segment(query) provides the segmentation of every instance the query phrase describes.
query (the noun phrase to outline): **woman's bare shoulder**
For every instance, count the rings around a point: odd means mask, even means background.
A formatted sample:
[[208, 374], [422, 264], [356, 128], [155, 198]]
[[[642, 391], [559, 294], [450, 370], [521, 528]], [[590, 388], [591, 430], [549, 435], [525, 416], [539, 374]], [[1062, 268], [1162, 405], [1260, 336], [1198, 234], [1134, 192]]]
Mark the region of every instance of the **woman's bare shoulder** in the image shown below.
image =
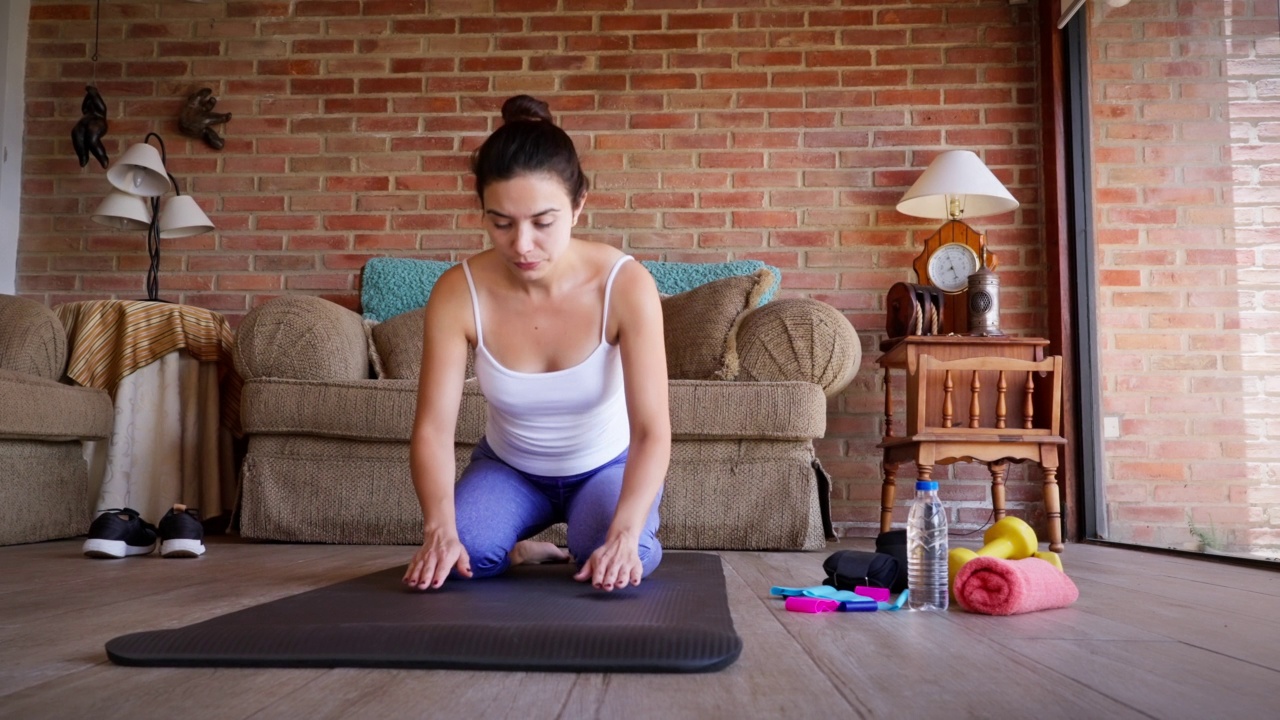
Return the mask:
[[655, 281], [647, 268], [633, 258], [631, 261], [622, 262], [618, 268], [614, 281], [614, 292], [622, 302], [629, 305], [633, 302], [644, 304], [657, 301], [659, 297]]
[[[470, 306], [470, 292], [463, 267], [460, 263], [443, 272], [432, 287], [427, 304], [429, 313], [435, 311], [446, 316], [455, 316], [455, 312], [463, 304]], [[470, 269], [475, 272], [474, 264]]]
[[462, 264], [458, 263], [441, 274], [432, 287], [430, 298], [435, 298], [438, 292], [447, 295], [452, 295], [460, 290], [465, 291], [467, 285]]
[[596, 240], [585, 240], [574, 237], [572, 241], [573, 252], [585, 260], [593, 267], [611, 267], [624, 253], [620, 249]]

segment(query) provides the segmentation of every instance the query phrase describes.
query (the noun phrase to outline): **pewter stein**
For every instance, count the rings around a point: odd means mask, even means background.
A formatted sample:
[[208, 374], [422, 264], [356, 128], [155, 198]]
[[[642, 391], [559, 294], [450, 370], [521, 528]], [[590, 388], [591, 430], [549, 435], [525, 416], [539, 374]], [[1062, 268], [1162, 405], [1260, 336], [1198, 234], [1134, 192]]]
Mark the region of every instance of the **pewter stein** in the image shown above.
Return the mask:
[[977, 271], [969, 275], [967, 283], [968, 291], [968, 314], [969, 334], [975, 336], [1003, 336], [999, 326], [999, 276], [984, 263]]

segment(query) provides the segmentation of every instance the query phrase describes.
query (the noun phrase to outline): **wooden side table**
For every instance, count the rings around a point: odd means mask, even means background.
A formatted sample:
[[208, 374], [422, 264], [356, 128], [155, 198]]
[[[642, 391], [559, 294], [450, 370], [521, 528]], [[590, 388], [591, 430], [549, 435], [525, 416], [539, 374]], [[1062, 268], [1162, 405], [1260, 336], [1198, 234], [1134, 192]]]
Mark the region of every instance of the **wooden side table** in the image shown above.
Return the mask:
[[[1005, 517], [1005, 475], [1009, 462], [1037, 462], [1044, 471], [1044, 500], [1049, 524], [1050, 550], [1062, 551], [1061, 507], [1057, 482], [1059, 447], [1066, 444], [1060, 430], [1062, 381], [1060, 357], [1044, 358], [1045, 338], [1004, 337], [948, 336], [910, 336], [890, 345], [878, 362], [884, 370], [885, 436], [878, 446], [883, 452], [881, 532], [890, 529], [895, 498], [897, 466], [914, 461], [920, 481], [932, 479], [933, 466], [963, 461], [982, 462], [992, 474], [992, 503], [996, 519]], [[895, 421], [892, 373], [897, 370], [906, 374], [905, 420], [900, 431]]]
[[67, 375], [80, 385], [108, 390], [115, 406], [115, 420], [110, 442], [91, 457], [91, 493], [98, 511], [119, 507], [133, 507], [149, 522], [156, 523], [175, 502], [199, 509], [203, 518], [218, 516], [235, 505], [235, 477], [231, 433], [238, 430], [238, 381], [230, 355], [235, 336], [223, 315], [202, 308], [168, 303], [126, 300], [105, 300], [68, 303], [54, 308], [68, 333], [69, 359]]

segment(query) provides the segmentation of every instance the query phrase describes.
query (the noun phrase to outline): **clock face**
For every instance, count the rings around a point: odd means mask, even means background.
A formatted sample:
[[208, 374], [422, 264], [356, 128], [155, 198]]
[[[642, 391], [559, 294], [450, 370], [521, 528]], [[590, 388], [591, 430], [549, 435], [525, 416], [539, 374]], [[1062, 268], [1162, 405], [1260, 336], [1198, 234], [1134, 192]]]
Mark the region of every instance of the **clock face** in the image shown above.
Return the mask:
[[979, 260], [977, 254], [967, 245], [960, 243], [947, 243], [938, 248], [928, 260], [927, 271], [929, 281], [935, 286], [947, 293], [954, 293], [966, 289], [969, 275], [978, 269]]

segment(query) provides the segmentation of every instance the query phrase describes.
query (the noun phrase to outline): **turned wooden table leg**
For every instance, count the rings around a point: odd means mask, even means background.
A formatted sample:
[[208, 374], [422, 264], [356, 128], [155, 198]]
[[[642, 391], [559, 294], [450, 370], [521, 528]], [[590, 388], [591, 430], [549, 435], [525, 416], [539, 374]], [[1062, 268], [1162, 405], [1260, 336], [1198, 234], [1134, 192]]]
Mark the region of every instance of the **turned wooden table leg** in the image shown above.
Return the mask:
[[885, 422], [884, 431], [884, 437], [887, 438], [893, 437], [893, 413], [891, 380], [889, 372], [887, 368], [884, 372], [883, 386], [884, 394], [884, 418]]
[[895, 502], [896, 484], [896, 466], [884, 461], [882, 466], [884, 478], [882, 486], [880, 524], [880, 533], [888, 532], [891, 528], [893, 507]]
[[1006, 491], [1005, 481], [1009, 463], [1001, 461], [989, 463], [989, 469], [992, 479], [991, 495], [995, 521], [999, 521], [1005, 517]]
[[1047, 516], [1049, 536], [1049, 548], [1052, 552], [1061, 553], [1065, 547], [1062, 540], [1061, 511], [1056, 467], [1044, 467], [1043, 471], [1044, 477], [1044, 500]]

